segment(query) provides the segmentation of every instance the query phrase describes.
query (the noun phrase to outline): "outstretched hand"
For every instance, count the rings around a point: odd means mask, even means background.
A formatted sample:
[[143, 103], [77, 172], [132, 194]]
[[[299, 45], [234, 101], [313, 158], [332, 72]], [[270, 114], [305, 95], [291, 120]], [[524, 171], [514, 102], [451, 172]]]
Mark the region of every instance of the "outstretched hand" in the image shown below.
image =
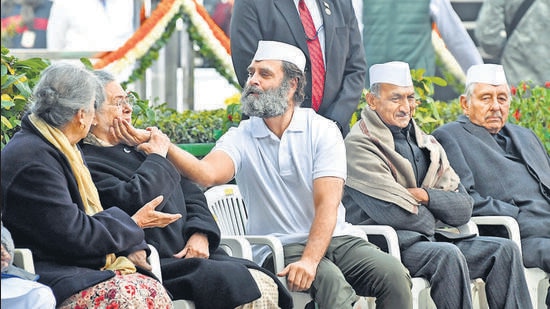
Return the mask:
[[137, 147], [138, 150], [142, 151], [148, 155], [154, 153], [166, 157], [169, 149], [172, 144], [169, 137], [157, 128], [155, 127], [151, 127], [146, 130], [150, 132], [150, 138], [147, 142], [139, 144]]
[[180, 214], [170, 214], [157, 211], [155, 209], [163, 200], [163, 196], [158, 196], [138, 210], [132, 217], [136, 224], [142, 228], [164, 227], [181, 218], [183, 216]]

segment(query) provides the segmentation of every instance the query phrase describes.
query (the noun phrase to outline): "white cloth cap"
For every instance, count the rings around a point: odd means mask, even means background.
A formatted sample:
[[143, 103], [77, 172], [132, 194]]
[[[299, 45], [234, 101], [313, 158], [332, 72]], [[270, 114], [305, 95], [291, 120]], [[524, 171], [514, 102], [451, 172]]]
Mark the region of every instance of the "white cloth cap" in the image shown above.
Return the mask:
[[412, 78], [410, 73], [410, 69], [408, 63], [399, 61], [386, 62], [388, 63], [376, 64], [372, 65], [369, 70], [370, 82], [370, 86], [377, 83], [386, 83], [404, 87], [413, 86]]
[[503, 67], [502, 65], [494, 64], [481, 64], [477, 65], [474, 65], [469, 68], [467, 72], [466, 81], [466, 86], [467, 86], [473, 83], [483, 83], [487, 84], [494, 85], [508, 84], [506, 78]]
[[263, 41], [259, 41], [257, 50], [253, 59], [253, 61], [271, 60], [278, 60], [287, 61], [296, 65], [303, 73], [305, 68], [306, 60], [304, 53], [297, 47], [289, 44], [276, 41]]

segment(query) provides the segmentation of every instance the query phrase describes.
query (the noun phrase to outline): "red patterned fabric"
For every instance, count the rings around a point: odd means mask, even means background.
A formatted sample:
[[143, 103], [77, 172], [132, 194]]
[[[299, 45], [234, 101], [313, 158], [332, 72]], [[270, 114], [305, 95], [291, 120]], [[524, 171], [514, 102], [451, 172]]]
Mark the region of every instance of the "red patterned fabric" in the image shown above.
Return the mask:
[[310, 13], [304, 1], [305, 0], [300, 0], [298, 6], [301, 20], [305, 30], [308, 49], [310, 56], [312, 83], [312, 108], [317, 111], [321, 104], [324, 90], [325, 70], [323, 56], [319, 40], [317, 31]]
[[123, 275], [118, 274], [114, 277], [82, 291], [68, 298], [59, 305], [58, 309], [87, 309], [98, 308], [113, 309], [132, 308], [155, 309], [173, 309], [172, 301], [161, 283], [150, 277], [135, 272], [135, 274]]

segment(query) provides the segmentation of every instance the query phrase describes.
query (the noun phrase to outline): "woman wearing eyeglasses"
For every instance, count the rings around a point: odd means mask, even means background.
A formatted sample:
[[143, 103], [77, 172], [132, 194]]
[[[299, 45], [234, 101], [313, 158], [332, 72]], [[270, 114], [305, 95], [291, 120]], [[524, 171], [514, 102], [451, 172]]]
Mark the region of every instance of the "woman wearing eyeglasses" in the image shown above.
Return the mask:
[[10, 231], [17, 247], [31, 248], [40, 282], [50, 286], [54, 293], [59, 308], [172, 308], [171, 299], [161, 283], [150, 276], [151, 267], [146, 260], [146, 253], [149, 249], [145, 241], [143, 228], [163, 227], [179, 219], [182, 215], [159, 212], [154, 209], [162, 202], [162, 197], [158, 197], [147, 203], [131, 216], [119, 208], [101, 204], [98, 193], [77, 143], [87, 135], [95, 115], [95, 102], [103, 101], [103, 91], [96, 77], [86, 69], [69, 63], [57, 62], [44, 70], [34, 90], [30, 113], [23, 117], [20, 132], [16, 133], [3, 150], [1, 155], [2, 219], [5, 225]]

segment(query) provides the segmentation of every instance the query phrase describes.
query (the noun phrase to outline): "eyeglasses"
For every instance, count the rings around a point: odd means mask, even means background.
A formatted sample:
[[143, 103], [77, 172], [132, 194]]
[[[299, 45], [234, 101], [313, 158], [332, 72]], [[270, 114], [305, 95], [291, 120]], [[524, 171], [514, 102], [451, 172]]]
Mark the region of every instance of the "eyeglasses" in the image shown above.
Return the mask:
[[113, 104], [109, 104], [111, 105], [120, 108], [125, 104], [129, 106], [129, 107], [133, 107], [134, 104], [136, 99], [134, 95], [131, 93], [127, 93], [127, 95], [125, 96], [115, 96], [112, 101]]

